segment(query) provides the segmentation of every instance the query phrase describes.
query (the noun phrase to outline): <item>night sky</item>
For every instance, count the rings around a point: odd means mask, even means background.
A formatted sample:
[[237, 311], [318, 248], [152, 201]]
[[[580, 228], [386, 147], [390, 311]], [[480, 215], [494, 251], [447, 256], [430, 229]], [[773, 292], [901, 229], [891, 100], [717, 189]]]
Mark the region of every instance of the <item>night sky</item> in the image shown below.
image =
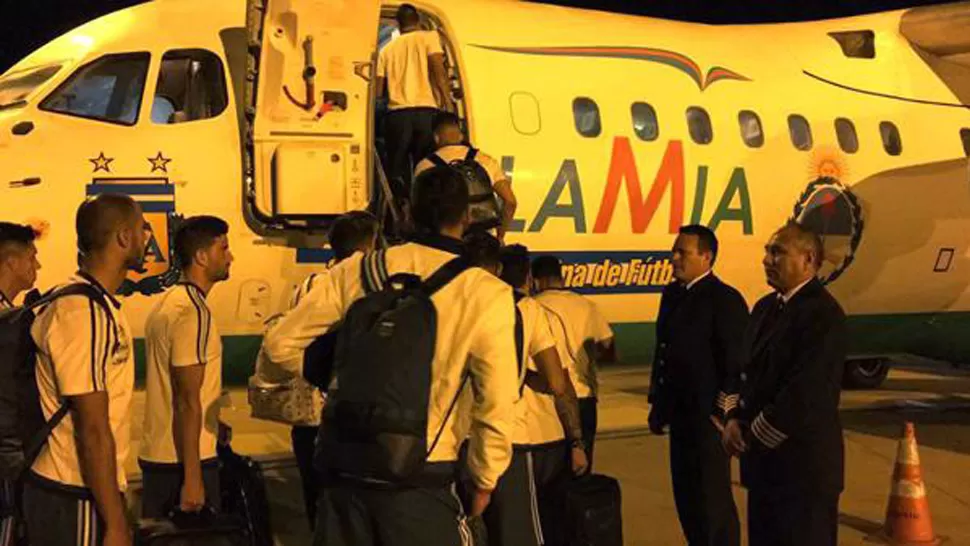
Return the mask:
[[[548, 0], [547, 3], [646, 15], [650, 16], [718, 24], [731, 23], [751, 23], [806, 20], [852, 15], [918, 5], [944, 3], [940, 0], [801, 0], [705, 0]], [[136, 0], [0, 0], [0, 72], [4, 71], [26, 54], [55, 37], [87, 20], [140, 2]]]

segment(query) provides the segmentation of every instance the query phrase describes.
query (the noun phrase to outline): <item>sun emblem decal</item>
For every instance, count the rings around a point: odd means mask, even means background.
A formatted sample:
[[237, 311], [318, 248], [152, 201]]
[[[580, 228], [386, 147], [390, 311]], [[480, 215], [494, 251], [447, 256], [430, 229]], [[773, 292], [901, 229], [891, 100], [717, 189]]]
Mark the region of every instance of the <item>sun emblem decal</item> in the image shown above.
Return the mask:
[[821, 178], [828, 178], [836, 180], [847, 180], [849, 176], [848, 167], [847, 163], [841, 153], [834, 149], [829, 147], [820, 147], [813, 150], [808, 169], [809, 180], [815, 180]]
[[849, 189], [836, 179], [832, 177], [821, 176], [809, 184], [794, 207], [793, 220], [813, 230], [822, 237], [824, 252], [824, 260], [819, 273], [820, 280], [824, 283], [830, 283], [839, 278], [852, 263], [861, 241], [864, 225], [861, 206], [857, 198]]

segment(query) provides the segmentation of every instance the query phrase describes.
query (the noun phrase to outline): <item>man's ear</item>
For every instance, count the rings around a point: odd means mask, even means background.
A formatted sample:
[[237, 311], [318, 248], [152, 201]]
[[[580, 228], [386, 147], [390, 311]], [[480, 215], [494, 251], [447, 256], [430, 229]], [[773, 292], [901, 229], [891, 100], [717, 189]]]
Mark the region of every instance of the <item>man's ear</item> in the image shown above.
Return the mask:
[[116, 234], [116, 241], [119, 246], [124, 249], [130, 248], [133, 243], [133, 233], [130, 227], [124, 226], [119, 229]]
[[209, 258], [208, 249], [198, 249], [194, 254], [192, 263], [197, 264], [204, 269], [208, 266]]

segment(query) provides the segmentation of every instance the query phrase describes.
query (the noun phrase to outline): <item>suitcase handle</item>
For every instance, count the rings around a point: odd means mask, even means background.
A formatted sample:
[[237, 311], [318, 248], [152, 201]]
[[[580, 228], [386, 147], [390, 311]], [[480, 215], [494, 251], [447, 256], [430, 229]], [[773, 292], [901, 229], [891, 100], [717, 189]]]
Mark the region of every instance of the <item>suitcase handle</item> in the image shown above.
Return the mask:
[[216, 510], [212, 507], [208, 505], [204, 505], [198, 512], [187, 512], [183, 511], [177, 506], [170, 511], [167, 518], [179, 529], [197, 529], [210, 527], [213, 523], [217, 514]]

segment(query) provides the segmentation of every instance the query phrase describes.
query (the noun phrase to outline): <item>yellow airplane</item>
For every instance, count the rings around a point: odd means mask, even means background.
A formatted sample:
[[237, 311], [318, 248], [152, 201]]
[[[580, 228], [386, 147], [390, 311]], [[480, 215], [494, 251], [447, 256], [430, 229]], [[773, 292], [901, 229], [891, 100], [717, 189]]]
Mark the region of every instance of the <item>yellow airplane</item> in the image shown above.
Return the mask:
[[[660, 290], [672, 277], [668, 251], [679, 225], [701, 223], [715, 228], [723, 244], [717, 272], [752, 301], [767, 291], [760, 263], [766, 239], [790, 217], [823, 231], [828, 257], [822, 276], [850, 315], [854, 355], [846, 375], [851, 385], [878, 385], [888, 369], [884, 356], [904, 351], [964, 361], [969, 355], [968, 233], [970, 226], [970, 61], [969, 2], [814, 23], [716, 27], [510, 1], [416, 0], [428, 27], [441, 33], [459, 109], [474, 144], [503, 161], [521, 205], [510, 240], [563, 256], [568, 285], [594, 298], [614, 323], [621, 353], [626, 361], [649, 361]], [[225, 340], [228, 383], [248, 377], [266, 318], [281, 310], [293, 285], [329, 259], [323, 235], [330, 219], [349, 210], [381, 207], [383, 192], [375, 155], [373, 69], [376, 49], [394, 36], [394, 4], [368, 0], [158, 0], [99, 18], [45, 45], [0, 76], [0, 218], [43, 227], [41, 287], [64, 279], [76, 267], [73, 214], [83, 197], [109, 191], [127, 193], [141, 202], [154, 229], [146, 272], [132, 276], [121, 291], [137, 336], [153, 297], [178, 279], [169, 241], [180, 218], [207, 212], [227, 219], [236, 260], [232, 279], [210, 296]]]

